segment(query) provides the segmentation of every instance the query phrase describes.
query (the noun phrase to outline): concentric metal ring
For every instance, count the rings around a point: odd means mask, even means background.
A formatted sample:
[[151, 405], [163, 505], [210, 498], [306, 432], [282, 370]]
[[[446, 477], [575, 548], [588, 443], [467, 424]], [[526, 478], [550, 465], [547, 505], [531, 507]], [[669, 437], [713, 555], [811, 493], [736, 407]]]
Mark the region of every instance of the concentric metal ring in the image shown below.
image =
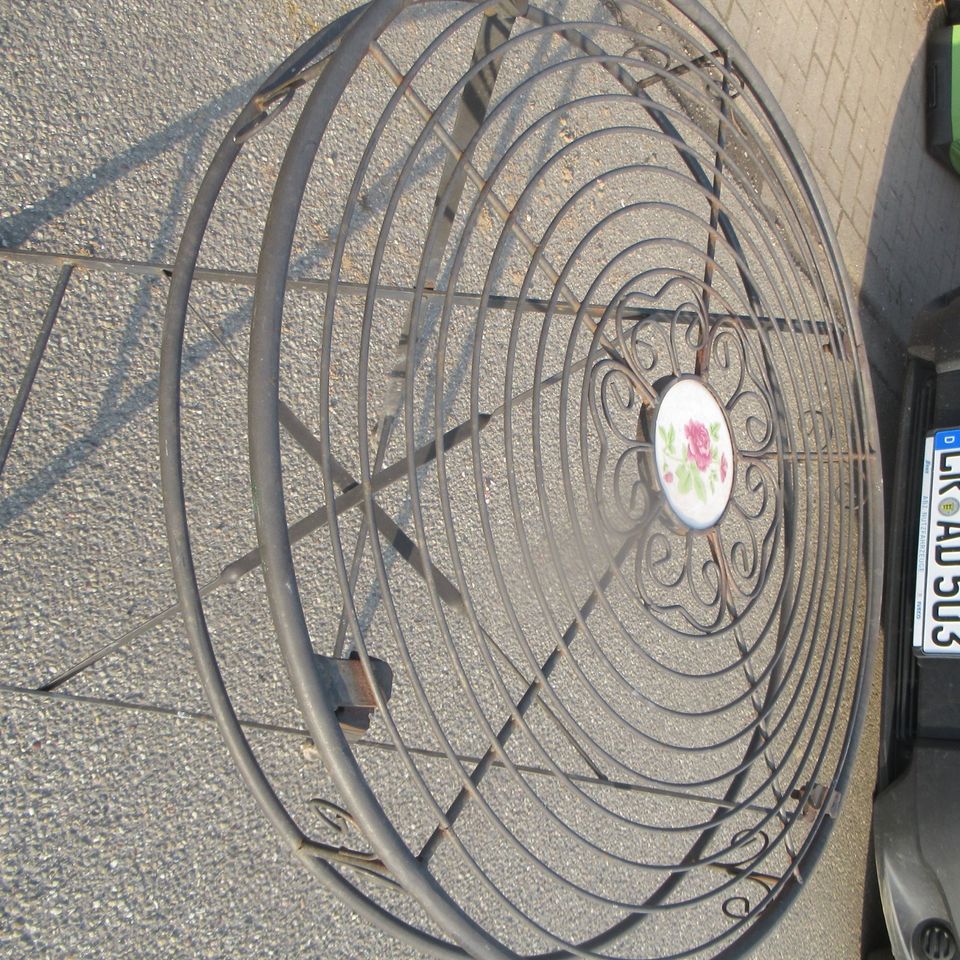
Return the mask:
[[[864, 356], [832, 234], [806, 167], [770, 96], [725, 31], [695, 4], [565, 4], [558, 10], [379, 0], [336, 21], [279, 67], [236, 121], [209, 170], [185, 231], [168, 304], [161, 389], [162, 469], [174, 571], [203, 682], [243, 776], [286, 839], [318, 876], [376, 921], [430, 953], [494, 956], [731, 956], [750, 949], [793, 897], [822, 848], [857, 738], [876, 623], [882, 537], [876, 433]], [[207, 627], [188, 532], [181, 417], [181, 362], [193, 273], [203, 242], [215, 249], [217, 217], [239, 214], [231, 172], [242, 148], [275, 177], [262, 231], [246, 373], [247, 429], [258, 546], [229, 576], [261, 566], [276, 640], [295, 700], [323, 762], [324, 795], [311, 806], [242, 736]], [[659, 420], [658, 408], [681, 382], [695, 403]], [[296, 280], [304, 265], [325, 278], [317, 296]]]

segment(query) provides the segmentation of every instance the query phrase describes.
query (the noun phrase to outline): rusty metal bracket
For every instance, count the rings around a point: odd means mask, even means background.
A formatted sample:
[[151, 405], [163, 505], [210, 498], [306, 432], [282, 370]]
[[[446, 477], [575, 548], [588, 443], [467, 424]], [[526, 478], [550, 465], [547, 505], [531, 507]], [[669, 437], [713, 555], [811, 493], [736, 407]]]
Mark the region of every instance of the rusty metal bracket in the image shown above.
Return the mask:
[[826, 816], [835, 819], [839, 814], [842, 801], [842, 793], [837, 790], [832, 790], [820, 783], [813, 783], [793, 791], [792, 797], [799, 801], [799, 811], [798, 820], [805, 822], [814, 822], [821, 810], [825, 809]]
[[377, 706], [376, 692], [371, 684], [376, 683], [385, 702], [389, 700], [392, 692], [392, 669], [385, 661], [375, 658], [369, 658], [372, 674], [372, 679], [368, 674], [362, 662], [355, 653], [346, 659], [315, 654], [315, 663], [318, 673], [326, 683], [336, 707], [336, 715], [346, 738], [352, 742], [362, 738], [369, 728], [371, 717]]

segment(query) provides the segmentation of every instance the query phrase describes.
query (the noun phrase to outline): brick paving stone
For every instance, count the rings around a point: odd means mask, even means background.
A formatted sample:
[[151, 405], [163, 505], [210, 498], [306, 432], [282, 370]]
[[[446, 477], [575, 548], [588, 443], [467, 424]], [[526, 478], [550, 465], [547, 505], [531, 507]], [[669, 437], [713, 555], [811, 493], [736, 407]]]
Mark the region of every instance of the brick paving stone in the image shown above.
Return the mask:
[[870, 128], [868, 111], [864, 104], [857, 102], [853, 133], [851, 137], [850, 149], [851, 157], [858, 166], [862, 166], [869, 141]]
[[822, 93], [823, 102], [825, 107], [834, 108], [842, 102], [848, 67], [833, 55], [830, 60], [827, 74], [826, 83]]
[[873, 201], [866, 205], [863, 201], [862, 197], [858, 197], [853, 205], [852, 214], [853, 221], [865, 245], [869, 235], [869, 231], [872, 221]]
[[[782, 6], [770, 14], [770, 20], [775, 28], [769, 34], [769, 41], [764, 43], [766, 51], [766, 60], [772, 67], [781, 67], [787, 64], [797, 45], [797, 35], [801, 29], [797, 19], [789, 8]], [[767, 38], [767, 33], [761, 23], [761, 37]]]
[[844, 67], [844, 77], [842, 89], [840, 95], [840, 100], [846, 105], [852, 116], [855, 116], [861, 104], [861, 95], [863, 84], [863, 73], [859, 70], [851, 69], [851, 58], [847, 56], [840, 56], [835, 49], [834, 59]]
[[797, 136], [801, 143], [808, 143], [812, 141], [815, 127], [815, 121], [804, 114], [800, 114], [792, 125]]
[[[846, 213], [841, 213], [837, 232], [840, 245], [844, 249], [859, 252], [863, 246], [863, 239], [850, 218]], [[848, 269], [859, 268], [861, 271], [863, 266], [862, 253], [855, 259], [849, 260], [847, 264]]]
[[819, 118], [822, 108], [824, 92], [828, 75], [827, 71], [818, 56], [814, 55], [810, 57], [806, 76], [802, 84], [801, 108], [805, 114], [815, 120]]
[[794, 123], [800, 115], [805, 114], [809, 115], [811, 119], [815, 119], [815, 112], [804, 110], [806, 99], [807, 82], [806, 78], [810, 69], [809, 63], [805, 62], [802, 68], [797, 62], [792, 54], [785, 68], [784, 85], [785, 96], [780, 101], [780, 105], [786, 118]]
[[857, 48], [862, 51], [871, 50], [875, 42], [875, 33], [884, 15], [879, 9], [873, 8], [872, 15], [861, 8], [858, 12], [857, 32], [855, 42]]
[[827, 174], [824, 168], [829, 156], [829, 152], [834, 130], [834, 109], [829, 109], [821, 103], [817, 115], [817, 122], [814, 134], [814, 139], [809, 148], [811, 159], [821, 176]]
[[837, 32], [834, 43], [833, 54], [842, 64], [849, 64], [853, 49], [857, 26], [857, 21], [849, 6], [845, 5], [842, 13], [838, 19]]
[[767, 84], [778, 103], [781, 102], [787, 81], [785, 72], [783, 72], [775, 65], [771, 65], [765, 72], [763, 79]]
[[727, 15], [726, 26], [738, 43], [746, 49], [750, 39], [750, 29], [751, 21], [750, 16], [738, 0], [733, 0]]
[[868, 52], [863, 56], [861, 78], [863, 90], [867, 96], [864, 101], [867, 105], [875, 125], [875, 133], [886, 137], [892, 117], [890, 114], [888, 94], [892, 94], [889, 74], [884, 74], [872, 52]]
[[831, 156], [838, 166], [841, 180], [843, 176], [842, 172], [848, 160], [851, 138], [853, 130], [853, 121], [845, 104], [841, 102], [837, 106], [835, 117], [835, 125], [830, 150]]
[[706, 0], [706, 5], [709, 11], [723, 24], [729, 29], [729, 24], [730, 10], [733, 0]]
[[839, 18], [845, 10], [849, 8], [849, 0], [829, 0], [825, 5], [831, 8]]
[[835, 194], [839, 193], [840, 188], [842, 181], [842, 170], [840, 165], [836, 163], [831, 156], [826, 156], [821, 164], [821, 169], [824, 175], [824, 188], [831, 193]]
[[861, 174], [861, 168], [851, 151], [848, 151], [841, 184], [840, 197], [844, 211], [850, 209], [850, 205], [856, 200]]
[[820, 4], [813, 0], [803, 0], [797, 20], [797, 30], [794, 38], [797, 51], [804, 51], [807, 56], [816, 48], [816, 41], [819, 23]]
[[834, 53], [840, 18], [827, 3], [823, 3], [817, 11], [817, 28], [816, 48], [824, 53], [825, 58], [829, 58]]

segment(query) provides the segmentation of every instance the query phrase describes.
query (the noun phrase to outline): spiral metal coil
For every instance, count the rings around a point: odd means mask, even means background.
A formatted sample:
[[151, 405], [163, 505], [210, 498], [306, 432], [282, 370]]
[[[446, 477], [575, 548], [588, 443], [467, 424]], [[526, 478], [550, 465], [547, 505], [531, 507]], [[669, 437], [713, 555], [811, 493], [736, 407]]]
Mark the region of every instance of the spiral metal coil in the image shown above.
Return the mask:
[[[819, 856], [844, 790], [863, 713], [878, 608], [882, 534], [876, 430], [865, 355], [833, 235], [805, 162], [769, 93], [724, 28], [691, 0], [557, 4], [557, 8], [374, 0], [321, 29], [270, 76], [233, 124], [209, 167], [183, 234], [166, 313], [160, 393], [162, 471], [169, 539], [180, 601], [206, 693], [238, 768], [264, 811], [310, 871], [365, 916], [426, 953], [441, 956], [636, 957], [735, 956], [751, 949], [793, 899]], [[238, 663], [279, 656], [287, 680], [263, 685], [263, 701], [309, 729], [308, 766], [290, 770], [246, 732], [229, 681]], [[222, 322], [190, 301], [194, 278], [225, 224], [260, 237], [253, 306]], [[205, 448], [236, 441], [235, 461], [251, 478], [257, 546], [205, 581], [196, 556], [224, 530], [249, 524], [249, 487], [229, 509], [204, 483]], [[261, 569], [267, 629], [250, 620], [238, 638], [212, 635], [212, 592]], [[217, 339], [230, 391], [188, 377], [191, 331]], [[201, 417], [185, 395], [212, 390]]]

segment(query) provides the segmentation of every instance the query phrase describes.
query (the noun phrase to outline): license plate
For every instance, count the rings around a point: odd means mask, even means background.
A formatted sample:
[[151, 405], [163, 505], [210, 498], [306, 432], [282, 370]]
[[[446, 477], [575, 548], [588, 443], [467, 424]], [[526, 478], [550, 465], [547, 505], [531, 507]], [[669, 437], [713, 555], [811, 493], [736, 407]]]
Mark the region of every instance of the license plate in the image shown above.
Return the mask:
[[960, 427], [952, 429], [935, 431], [926, 436], [921, 492], [913, 646], [915, 653], [925, 656], [960, 656]]

